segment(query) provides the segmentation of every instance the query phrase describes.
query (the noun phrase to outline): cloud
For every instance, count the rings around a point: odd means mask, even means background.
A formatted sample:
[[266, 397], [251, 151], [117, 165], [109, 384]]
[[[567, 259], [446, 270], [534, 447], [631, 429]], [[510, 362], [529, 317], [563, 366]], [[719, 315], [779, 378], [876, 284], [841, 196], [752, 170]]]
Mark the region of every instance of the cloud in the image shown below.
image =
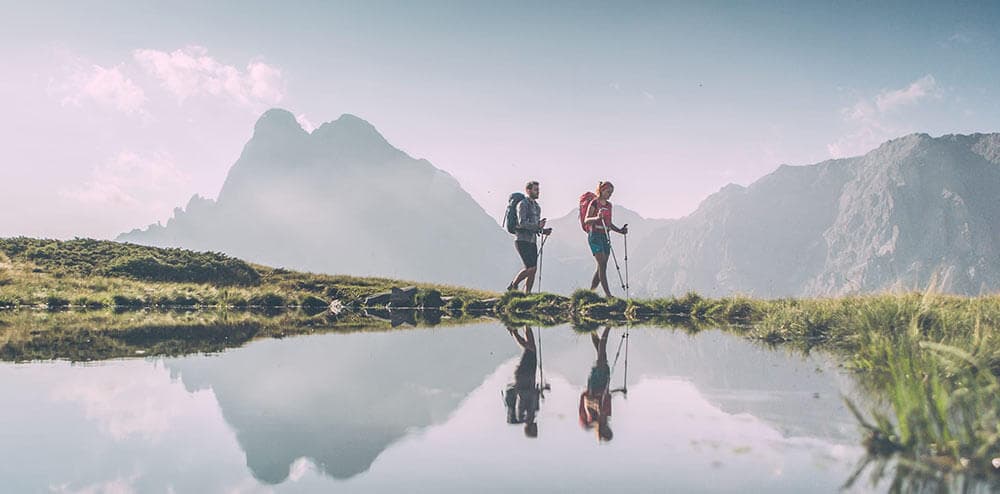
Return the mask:
[[133, 58], [145, 72], [154, 77], [182, 103], [190, 98], [202, 95], [224, 97], [240, 105], [253, 107], [270, 106], [279, 102], [285, 97], [285, 83], [281, 70], [258, 60], [251, 61], [244, 70], [234, 66], [225, 64], [208, 55], [207, 49], [199, 46], [191, 46], [169, 52], [150, 49], [141, 49], [133, 51]]
[[122, 372], [121, 366], [96, 367], [88, 370], [89, 379], [71, 379], [61, 383], [52, 390], [52, 396], [55, 401], [79, 404], [85, 416], [98, 424], [100, 429], [114, 440], [120, 442], [132, 439], [157, 444], [175, 430], [188, 412], [192, 396], [181, 383], [170, 379], [169, 371], [161, 367], [151, 367], [142, 361], [126, 364], [130, 372]]
[[966, 45], [971, 44], [974, 40], [972, 36], [968, 34], [960, 32], [957, 32], [949, 37], [945, 42], [941, 43], [942, 46], [949, 47], [955, 45]]
[[905, 88], [880, 93], [875, 99], [875, 105], [881, 113], [893, 110], [899, 107], [913, 104], [929, 96], [936, 95], [937, 87], [936, 81], [932, 75], [927, 75], [915, 81]]
[[100, 482], [77, 488], [73, 487], [69, 484], [63, 484], [50, 486], [50, 492], [61, 494], [130, 494], [137, 492], [134, 485], [139, 476], [133, 475], [127, 478], [121, 477], [105, 482]]
[[96, 166], [88, 179], [78, 186], [62, 190], [61, 195], [86, 204], [93, 204], [107, 206], [152, 207], [158, 208], [164, 204], [172, 204], [172, 198], [163, 198], [190, 181], [190, 177], [178, 169], [168, 157], [159, 153], [149, 156], [145, 156], [129, 151], [123, 151], [107, 162]]
[[874, 148], [886, 140], [906, 132], [906, 126], [897, 125], [892, 118], [894, 114], [907, 107], [913, 106], [929, 98], [937, 98], [941, 96], [940, 89], [933, 75], [928, 74], [899, 89], [884, 90], [871, 98], [864, 98], [840, 111], [842, 119], [854, 127], [848, 134], [827, 145], [827, 149], [832, 157], [837, 158], [862, 154]]
[[311, 461], [304, 457], [300, 457], [293, 462], [290, 467], [290, 471], [288, 479], [292, 482], [297, 482], [303, 478], [308, 473], [316, 470]]
[[303, 128], [306, 131], [311, 133], [315, 129], [315, 125], [308, 119], [304, 113], [300, 113], [295, 117], [298, 122]]
[[62, 104], [80, 107], [87, 101], [106, 107], [114, 108], [128, 115], [137, 115], [145, 113], [143, 107], [147, 99], [144, 90], [124, 74], [122, 65], [107, 68], [97, 65], [83, 66], [78, 62], [65, 67], [70, 73], [67, 79], [58, 82], [54, 80], [50, 81], [49, 88], [50, 92], [60, 95]]

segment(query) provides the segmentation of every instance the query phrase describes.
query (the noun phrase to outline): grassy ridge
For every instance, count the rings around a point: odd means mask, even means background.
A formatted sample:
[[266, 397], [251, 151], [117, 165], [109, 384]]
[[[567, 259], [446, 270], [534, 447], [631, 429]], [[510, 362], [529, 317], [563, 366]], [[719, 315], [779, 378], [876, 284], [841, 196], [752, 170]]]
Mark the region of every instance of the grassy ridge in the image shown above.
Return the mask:
[[10, 261], [31, 263], [38, 269], [58, 277], [74, 276], [83, 277], [95, 276], [128, 278], [142, 281], [208, 283], [221, 286], [252, 286], [260, 283], [260, 274], [248, 263], [219, 253], [199, 252], [173, 248], [168, 249], [87, 239], [60, 241], [18, 237], [0, 239], [0, 249]]
[[95, 309], [107, 307], [281, 307], [285, 306], [323, 308], [334, 298], [347, 305], [355, 303], [370, 295], [409, 285], [419, 287], [418, 299], [433, 296], [457, 297], [462, 303], [496, 296], [489, 292], [442, 285], [406, 282], [392, 279], [312, 274], [250, 264], [218, 253], [199, 253], [178, 249], [165, 249], [113, 242], [82, 239], [67, 241], [22, 238], [0, 239], [0, 307], [43, 307], [53, 309], [80, 307]]

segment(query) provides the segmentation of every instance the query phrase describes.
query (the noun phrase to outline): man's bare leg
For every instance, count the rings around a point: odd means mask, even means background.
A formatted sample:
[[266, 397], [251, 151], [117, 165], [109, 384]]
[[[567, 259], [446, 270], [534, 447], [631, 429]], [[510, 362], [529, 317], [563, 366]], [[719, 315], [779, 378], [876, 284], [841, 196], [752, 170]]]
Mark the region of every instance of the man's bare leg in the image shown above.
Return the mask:
[[[517, 274], [515, 278], [511, 283], [514, 288], [518, 288], [520, 282], [531, 277], [533, 282], [535, 268], [524, 268]], [[530, 288], [527, 289], [530, 291]]]
[[533, 285], [535, 278], [536, 268], [529, 268], [526, 270], [530, 273], [527, 274], [525, 279], [526, 281], [526, 288], [525, 290], [527, 294], [532, 292]]

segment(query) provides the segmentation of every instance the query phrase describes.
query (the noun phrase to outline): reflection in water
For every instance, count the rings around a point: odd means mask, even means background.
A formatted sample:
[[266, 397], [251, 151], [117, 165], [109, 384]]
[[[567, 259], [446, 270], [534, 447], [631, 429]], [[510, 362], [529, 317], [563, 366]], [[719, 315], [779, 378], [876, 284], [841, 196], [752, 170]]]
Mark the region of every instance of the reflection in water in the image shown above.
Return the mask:
[[[400, 332], [337, 334], [260, 341], [216, 355], [152, 360], [111, 361], [89, 366], [61, 364], [0, 364], [0, 389], [3, 393], [0, 477], [17, 492], [73, 490], [126, 481], [137, 491], [209, 492], [243, 490], [384, 492], [394, 490], [452, 492], [522, 489], [591, 491], [609, 481], [634, 492], [665, 490], [837, 491], [862, 452], [856, 425], [840, 400], [841, 391], [851, 395], [851, 385], [829, 360], [765, 348], [717, 330], [691, 335], [665, 329], [633, 329], [632, 368], [619, 368], [614, 329], [586, 335], [562, 328], [506, 329], [496, 323], [470, 327], [405, 330]], [[619, 384], [630, 391], [628, 400], [615, 396], [613, 422], [610, 404]], [[498, 419], [497, 391], [502, 390], [507, 421]], [[531, 441], [512, 431], [508, 421], [522, 425]], [[581, 418], [595, 432], [580, 434]], [[545, 338], [543, 375], [541, 338]], [[603, 439], [598, 448], [591, 433]]]
[[610, 387], [611, 373], [607, 355], [607, 343], [611, 328], [606, 327], [599, 338], [594, 331], [590, 336], [597, 355], [588, 377], [586, 389], [580, 396], [578, 410], [579, 419], [582, 426], [586, 429], [596, 429], [597, 438], [601, 441], [609, 441], [614, 437], [609, 422], [612, 411], [612, 395]]
[[524, 433], [526, 437], [533, 438], [538, 437], [538, 426], [536, 422], [536, 413], [539, 409], [541, 389], [536, 383], [536, 373], [538, 365], [538, 359], [534, 333], [531, 327], [526, 326], [524, 337], [519, 333], [518, 329], [507, 327], [508, 331], [523, 350], [518, 364], [514, 372], [514, 382], [507, 385], [503, 393], [504, 401], [507, 411], [507, 424], [524, 424]]
[[212, 388], [226, 419], [246, 453], [246, 463], [257, 480], [276, 485], [288, 479], [291, 465], [300, 457], [310, 458], [320, 471], [335, 478], [346, 479], [366, 471], [386, 448], [408, 434], [445, 420], [464, 398], [504, 360], [513, 356], [513, 350], [496, 351], [509, 336], [492, 325], [481, 325], [465, 328], [418, 329], [392, 333], [358, 333], [263, 341], [211, 358], [194, 357], [168, 361], [166, 365], [192, 390]]

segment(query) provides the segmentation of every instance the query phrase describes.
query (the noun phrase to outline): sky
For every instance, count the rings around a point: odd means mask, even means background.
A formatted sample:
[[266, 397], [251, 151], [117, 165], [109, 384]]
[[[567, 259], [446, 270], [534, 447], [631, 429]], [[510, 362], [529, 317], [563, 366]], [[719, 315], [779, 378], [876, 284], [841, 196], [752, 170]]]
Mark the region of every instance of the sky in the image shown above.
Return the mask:
[[603, 179], [616, 183], [615, 201], [647, 217], [672, 218], [690, 214], [704, 198], [730, 183], [747, 185], [783, 164], [801, 165], [867, 152], [889, 139], [917, 131], [935, 135], [1000, 131], [1000, 3], [996, 2], [516, 2], [161, 2], [0, 2], [0, 104], [0, 236], [113, 238], [120, 233], [167, 219], [194, 194], [215, 198], [262, 111], [276, 106], [293, 112], [308, 131], [347, 112], [368, 120], [395, 146], [452, 174], [492, 217], [500, 219], [508, 195], [529, 180], [540, 180], [545, 217], [560, 217], [574, 208], [577, 197]]

